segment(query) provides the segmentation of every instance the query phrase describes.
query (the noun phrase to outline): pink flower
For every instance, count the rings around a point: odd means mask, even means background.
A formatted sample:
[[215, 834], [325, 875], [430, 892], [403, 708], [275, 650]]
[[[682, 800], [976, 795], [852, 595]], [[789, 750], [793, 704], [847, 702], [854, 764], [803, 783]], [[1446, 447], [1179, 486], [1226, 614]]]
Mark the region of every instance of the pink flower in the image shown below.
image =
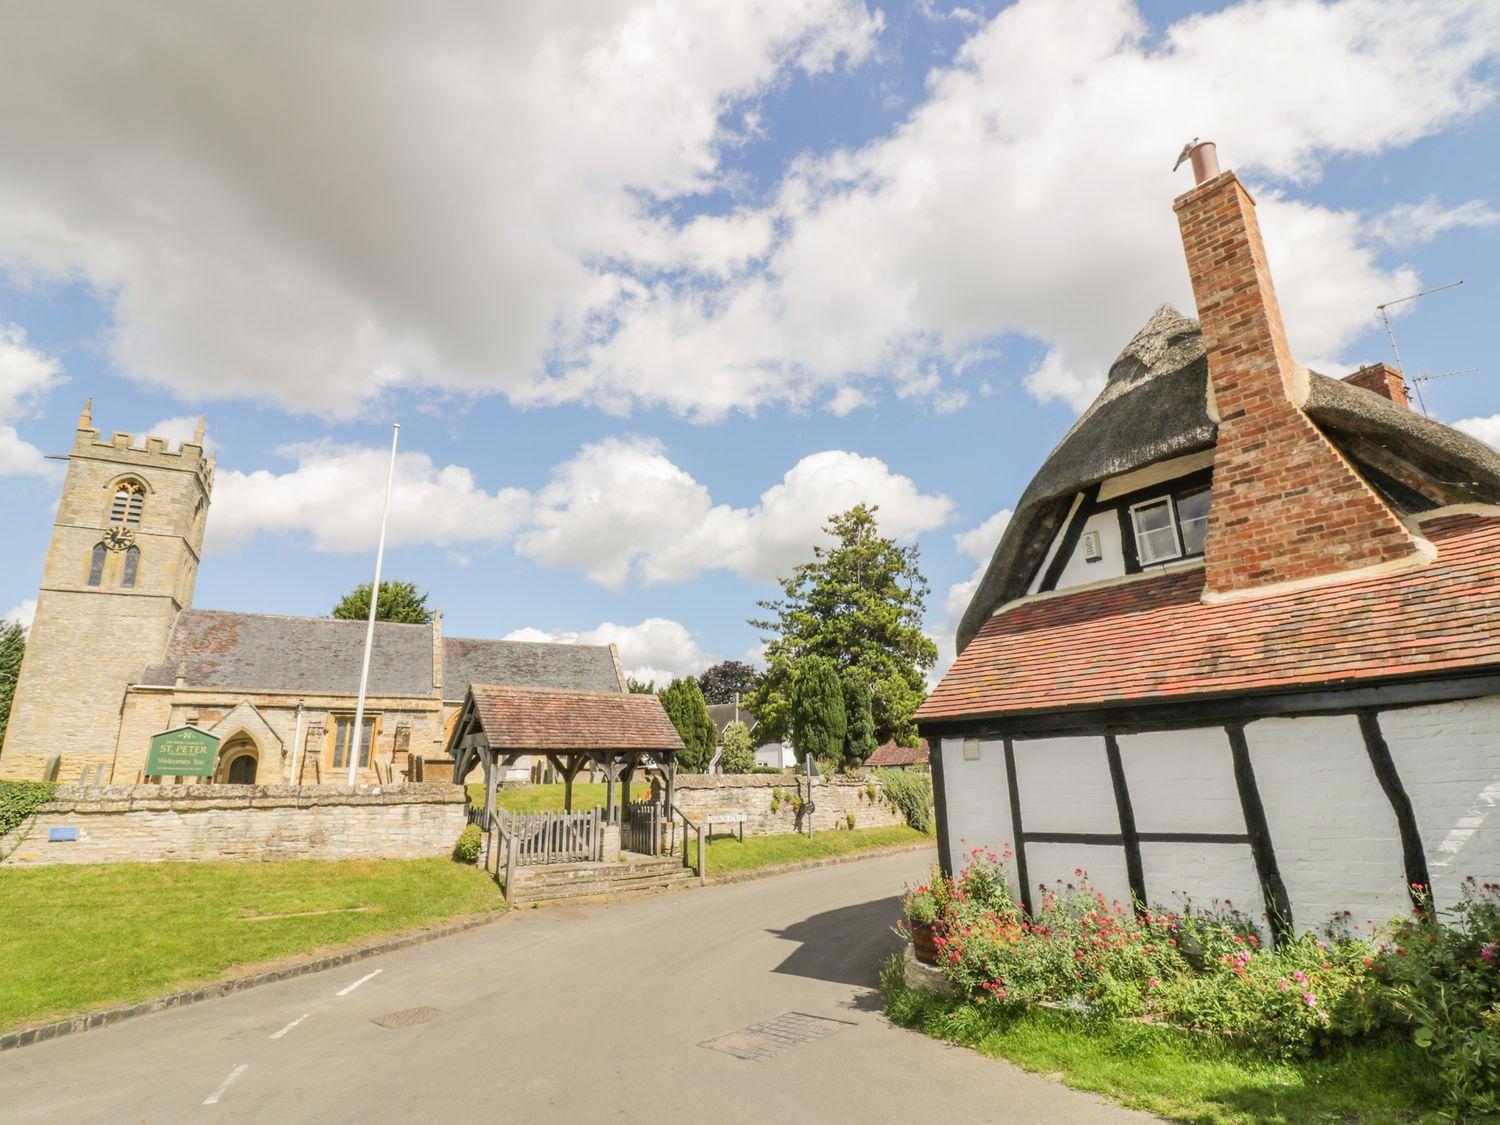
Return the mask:
[[1306, 1004], [1310, 1008], [1316, 1008], [1316, 998], [1314, 994], [1310, 992], [1303, 992], [1302, 997]]
[[1278, 987], [1280, 991], [1285, 991], [1289, 990], [1289, 985], [1286, 979], [1282, 979], [1279, 983]]

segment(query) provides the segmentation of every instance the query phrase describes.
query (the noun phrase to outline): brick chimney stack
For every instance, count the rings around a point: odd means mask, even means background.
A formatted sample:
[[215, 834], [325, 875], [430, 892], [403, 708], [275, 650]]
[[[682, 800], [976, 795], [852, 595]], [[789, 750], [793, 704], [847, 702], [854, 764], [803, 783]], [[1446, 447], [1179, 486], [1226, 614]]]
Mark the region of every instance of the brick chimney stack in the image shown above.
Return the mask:
[[1376, 393], [1402, 407], [1410, 407], [1407, 388], [1401, 373], [1383, 362], [1367, 365], [1344, 377], [1342, 381]]
[[1216, 163], [1204, 162], [1206, 178], [1175, 202], [1209, 364], [1209, 411], [1219, 424], [1205, 556], [1207, 599], [1218, 600], [1377, 566], [1399, 567], [1425, 558], [1411, 534], [1303, 412], [1310, 376], [1290, 353], [1252, 198], [1232, 171], [1216, 174]]

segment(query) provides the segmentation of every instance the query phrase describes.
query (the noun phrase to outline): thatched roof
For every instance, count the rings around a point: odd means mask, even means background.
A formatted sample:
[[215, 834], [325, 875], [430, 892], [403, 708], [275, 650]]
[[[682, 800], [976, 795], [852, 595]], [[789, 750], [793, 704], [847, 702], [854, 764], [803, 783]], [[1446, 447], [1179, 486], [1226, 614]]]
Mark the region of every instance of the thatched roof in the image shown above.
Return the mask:
[[[1111, 365], [1104, 389], [1054, 449], [1019, 500], [1013, 516], [958, 626], [957, 643], [960, 653], [997, 608], [1022, 594], [1065, 518], [1074, 494], [1090, 485], [1159, 461], [1213, 448], [1218, 429], [1207, 413], [1207, 359], [1198, 323], [1163, 304]], [[1407, 494], [1429, 506], [1465, 502], [1500, 503], [1500, 455], [1483, 443], [1368, 390], [1314, 373], [1305, 412], [1363, 472], [1375, 471], [1408, 487]]]

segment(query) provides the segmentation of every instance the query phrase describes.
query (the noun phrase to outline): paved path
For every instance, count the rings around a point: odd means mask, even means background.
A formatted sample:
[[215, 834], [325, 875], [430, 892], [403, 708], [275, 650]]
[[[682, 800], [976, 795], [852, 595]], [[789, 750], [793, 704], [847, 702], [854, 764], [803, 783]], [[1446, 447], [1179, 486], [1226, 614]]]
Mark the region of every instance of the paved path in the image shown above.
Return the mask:
[[[1050, 1125], [1148, 1120], [1009, 1066], [892, 1026], [880, 1015], [874, 987], [881, 961], [896, 945], [891, 933], [902, 884], [923, 874], [932, 855], [916, 853], [614, 904], [528, 912], [483, 929], [353, 965], [0, 1055], [0, 1122], [372, 1121], [638, 1121], [728, 1125], [739, 1122], [1046, 1122]], [[788, 1044], [773, 1057], [749, 1059], [699, 1045], [794, 1012], [843, 1022], [785, 1021], [770, 1029], [772, 1042]], [[425, 1023], [388, 1029], [372, 1019], [421, 1006], [439, 1010]], [[738, 1035], [724, 1045], [755, 1055], [757, 1041]]]

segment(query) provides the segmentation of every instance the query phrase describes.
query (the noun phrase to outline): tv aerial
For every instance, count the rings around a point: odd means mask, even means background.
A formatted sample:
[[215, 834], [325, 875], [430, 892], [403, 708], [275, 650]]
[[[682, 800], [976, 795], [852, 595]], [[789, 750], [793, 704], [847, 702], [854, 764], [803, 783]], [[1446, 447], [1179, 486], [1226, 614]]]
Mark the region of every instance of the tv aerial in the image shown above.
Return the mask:
[[[1391, 345], [1397, 371], [1405, 380], [1405, 371], [1388, 309], [1392, 306], [1415, 300], [1421, 297], [1457, 287], [1465, 283], [1462, 279], [1434, 287], [1375, 306], [1376, 311], [1380, 314]], [[1421, 384], [1449, 375], [1477, 370], [1477, 367], [1429, 375], [1423, 374], [1412, 380], [1413, 387], [1416, 391], [1419, 405], [1424, 414], [1428, 414], [1421, 392]]]

